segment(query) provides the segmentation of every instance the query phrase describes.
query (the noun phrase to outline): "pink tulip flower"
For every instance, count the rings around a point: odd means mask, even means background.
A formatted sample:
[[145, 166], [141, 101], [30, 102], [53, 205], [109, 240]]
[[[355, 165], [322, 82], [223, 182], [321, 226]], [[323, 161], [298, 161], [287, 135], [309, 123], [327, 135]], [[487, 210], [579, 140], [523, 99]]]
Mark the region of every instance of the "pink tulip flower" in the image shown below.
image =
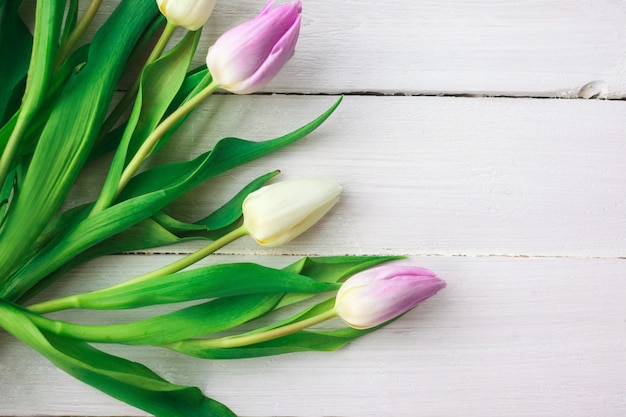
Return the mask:
[[207, 66], [213, 77], [213, 81], [224, 89], [237, 94], [249, 94], [257, 91], [264, 87], [280, 70], [292, 55], [298, 38], [301, 21], [301, 1], [283, 4], [272, 8], [273, 1], [270, 1], [265, 8], [257, 17], [230, 30], [221, 36], [209, 50], [207, 56]]
[[445, 282], [437, 277], [432, 271], [423, 268], [408, 266], [381, 266], [358, 273], [347, 279], [338, 292], [335, 305], [335, 310], [344, 322], [351, 327], [358, 329], [365, 329], [377, 326], [398, 316], [408, 311], [421, 302], [431, 297], [446, 286]]

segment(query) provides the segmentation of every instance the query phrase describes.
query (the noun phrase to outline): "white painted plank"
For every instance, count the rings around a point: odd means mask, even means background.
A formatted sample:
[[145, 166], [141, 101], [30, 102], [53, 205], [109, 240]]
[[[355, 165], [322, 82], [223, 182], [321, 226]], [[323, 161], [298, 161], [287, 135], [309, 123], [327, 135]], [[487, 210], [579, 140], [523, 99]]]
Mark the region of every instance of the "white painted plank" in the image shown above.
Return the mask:
[[[319, 254], [370, 254], [385, 253], [455, 255], [504, 255], [609, 257], [626, 256], [626, 152], [624, 103], [616, 101], [451, 98], [431, 97], [347, 97], [329, 121], [304, 141], [267, 158], [226, 174], [221, 180], [209, 182], [175, 204], [171, 211], [188, 220], [202, 218], [254, 177], [275, 169], [283, 170], [282, 177], [334, 177], [345, 186], [343, 200], [316, 228], [287, 246], [273, 250], [263, 250], [249, 240], [243, 240], [226, 249], [226, 253]], [[217, 97], [189, 119], [187, 127], [157, 158], [158, 162], [188, 159], [212, 147], [219, 137], [234, 136], [260, 140], [278, 136], [305, 123], [333, 103], [333, 97], [284, 96], [228, 97]], [[70, 199], [74, 204], [97, 190], [95, 171]], [[190, 244], [172, 249], [183, 252], [197, 246]]]
[[[626, 305], [626, 261], [614, 259], [534, 259], [479, 257], [420, 257], [402, 261], [431, 268], [449, 283], [447, 289], [395, 323], [334, 353], [307, 353], [238, 361], [204, 361], [189, 359], [155, 349], [111, 349], [115, 352], [148, 363], [165, 376], [177, 382], [201, 386], [206, 393], [226, 403], [242, 416], [338, 416], [353, 417], [459, 415], [483, 417], [518, 416], [557, 417], [574, 415], [620, 417], [626, 414]], [[143, 414], [71, 379], [23, 346], [1, 334], [0, 389], [2, 393], [2, 416], [48, 415], [133, 416]], [[48, 296], [65, 294], [69, 289], [83, 290], [118, 281], [123, 275], [137, 273], [172, 260], [177, 256], [114, 256], [85, 266], [70, 274], [73, 284], [55, 287]], [[260, 262], [278, 267], [292, 261], [291, 257], [259, 257]], [[250, 260], [247, 256], [215, 256], [211, 262]]]
[[[315, 229], [283, 248], [264, 251], [248, 239], [235, 244], [211, 261], [259, 260], [269, 265], [285, 265], [294, 254], [409, 254], [410, 261], [435, 269], [450, 286], [433, 300], [385, 329], [335, 353], [291, 355], [267, 359], [206, 363], [154, 349], [112, 350], [145, 362], [176, 382], [198, 385], [243, 416], [419, 416], [442, 415], [495, 416], [551, 416], [592, 415], [620, 417], [626, 414], [626, 306], [625, 258], [626, 238], [626, 153], [624, 103], [603, 101], [349, 96], [334, 116], [311, 137], [271, 157], [225, 175], [229, 185], [212, 181], [171, 208], [188, 220], [202, 217], [253, 177], [279, 167], [284, 177], [325, 176], [338, 179], [346, 186], [343, 201]], [[400, 2], [385, 8], [371, 0], [338, 3], [306, 0], [302, 37], [292, 60], [266, 91], [303, 93], [368, 91], [404, 94], [491, 94], [572, 97], [583, 84], [593, 80], [605, 81], [611, 98], [625, 96], [625, 4], [610, 0], [561, 2], [557, 0], [439, 1]], [[130, 416], [143, 414], [77, 382], [5, 334], [0, 334], [0, 416], [51, 415]], [[232, 135], [259, 140], [275, 136], [303, 124], [331, 104], [335, 97], [221, 97], [199, 111], [180, 135], [157, 159], [187, 159], [209, 148], [219, 137]], [[176, 257], [127, 255], [102, 259], [72, 271], [70, 284], [54, 286], [48, 297], [121, 280]], [[265, 2], [220, 2], [199, 48], [204, 51], [219, 32], [255, 14]], [[93, 167], [71, 198], [72, 203], [86, 200], [97, 188], [102, 165]], [[186, 253], [197, 245], [189, 244], [166, 249]], [[106, 13], [117, 1], [104, 4]], [[80, 319], [95, 321], [95, 314]]]
[[[334, 92], [373, 91], [389, 93], [427, 94], [455, 93], [573, 97], [586, 82], [601, 80], [606, 83], [611, 97], [622, 97], [626, 92], [626, 25], [626, 7], [623, 2], [610, 0], [573, 0], [566, 2], [555, 0], [442, 1], [430, 0], [394, 2], [391, 6], [374, 0], [331, 2], [321, 0], [305, 0], [303, 4], [303, 25], [296, 53], [281, 75], [265, 90], [279, 92]], [[202, 63], [208, 46], [225, 30], [256, 15], [264, 6], [265, 0], [218, 2], [199, 47], [198, 64]], [[119, 0], [104, 3], [101, 16], [107, 16]], [[31, 14], [34, 0], [28, 0], [25, 15]]]

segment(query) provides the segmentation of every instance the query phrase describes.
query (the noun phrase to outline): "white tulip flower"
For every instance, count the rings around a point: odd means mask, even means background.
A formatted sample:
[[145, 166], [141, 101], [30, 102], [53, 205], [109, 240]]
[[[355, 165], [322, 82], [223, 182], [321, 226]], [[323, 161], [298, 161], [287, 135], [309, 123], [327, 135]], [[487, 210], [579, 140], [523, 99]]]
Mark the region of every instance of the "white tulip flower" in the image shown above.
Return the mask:
[[318, 179], [295, 179], [272, 184], [264, 187], [250, 194], [243, 202], [244, 225], [252, 237], [260, 244], [267, 247], [275, 247], [285, 244], [304, 232], [321, 219], [337, 202], [342, 189], [341, 185], [334, 180]]
[[178, 26], [182, 26], [191, 31], [197, 30], [205, 24], [212, 12], [217, 0], [156, 0], [160, 11], [167, 19], [169, 23]]

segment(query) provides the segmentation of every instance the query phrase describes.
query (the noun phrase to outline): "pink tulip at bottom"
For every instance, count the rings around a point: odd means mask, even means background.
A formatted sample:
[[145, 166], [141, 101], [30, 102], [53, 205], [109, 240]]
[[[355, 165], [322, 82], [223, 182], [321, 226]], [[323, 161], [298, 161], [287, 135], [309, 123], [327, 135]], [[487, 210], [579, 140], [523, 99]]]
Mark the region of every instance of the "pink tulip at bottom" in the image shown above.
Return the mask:
[[434, 272], [427, 269], [410, 266], [380, 266], [356, 274], [347, 279], [339, 290], [336, 299], [335, 310], [344, 322], [355, 329], [365, 329], [377, 326], [394, 318], [408, 311], [421, 302], [431, 297], [446, 286], [445, 282], [437, 277]]

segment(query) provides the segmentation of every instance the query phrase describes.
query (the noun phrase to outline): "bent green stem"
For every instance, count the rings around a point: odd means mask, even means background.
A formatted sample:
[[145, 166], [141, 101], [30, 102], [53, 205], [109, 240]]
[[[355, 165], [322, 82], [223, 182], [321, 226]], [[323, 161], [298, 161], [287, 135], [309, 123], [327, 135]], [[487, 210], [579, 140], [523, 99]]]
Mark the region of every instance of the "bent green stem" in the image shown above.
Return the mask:
[[246, 227], [243, 225], [238, 228], [230, 232], [200, 249], [172, 263], [143, 275], [113, 286], [109, 288], [116, 288], [123, 287], [128, 285], [146, 281], [153, 278], [170, 274], [181, 270], [195, 263], [211, 254], [237, 239], [248, 234], [249, 233]]
[[203, 348], [214, 348], [218, 349], [225, 348], [233, 348], [242, 347], [267, 341], [282, 337], [300, 331], [338, 316], [337, 312], [333, 307], [331, 309], [306, 319], [283, 326], [261, 332], [238, 336], [234, 336], [211, 339], [198, 339], [186, 340], [163, 345], [161, 346], [177, 350], [179, 346], [185, 344], [192, 344], [196, 347]]
[[[147, 281], [151, 279], [174, 273], [179, 271], [189, 266], [220, 249], [229, 243], [239, 238], [248, 234], [247, 228], [243, 225], [238, 228], [225, 235], [202, 248], [170, 264], [142, 275], [118, 284], [102, 289], [96, 291], [107, 291], [116, 288], [121, 288], [129, 285]], [[31, 311], [41, 314], [54, 312], [68, 309], [81, 307], [81, 294], [75, 294], [73, 295], [46, 301], [32, 305], [27, 308]], [[94, 292], [89, 293], [92, 297]]]
[[[0, 186], [5, 182], [8, 173], [13, 163], [13, 158], [14, 158], [20, 143], [20, 140], [26, 129], [29, 121], [34, 113], [34, 109], [23, 109], [19, 114], [14, 128], [10, 136], [0, 159]], [[26, 110], [31, 110], [30, 112]]]
[[[111, 192], [103, 193], [99, 196], [90, 213], [91, 216], [109, 207], [120, 194], [145, 160], [150, 154], [163, 136], [170, 129], [205, 99], [209, 97], [220, 85], [211, 82], [194, 96], [190, 98], [186, 101], [166, 118], [148, 135], [124, 170], [121, 174], [114, 193]], [[206, 77], [210, 77], [209, 73]]]
[[[100, 140], [113, 127], [128, 108], [128, 107], [133, 100], [139, 88], [141, 78], [138, 76], [113, 109], [104, 122], [100, 134]], [[161, 55], [177, 26], [168, 21], [155, 46], [144, 64], [143, 68], [144, 68], [161, 56]]]
[[193, 109], [205, 99], [209, 97], [220, 86], [212, 81], [210, 84], [189, 100], [183, 104], [158, 125], [146, 139], [137, 152], [133, 157], [123, 172], [120, 179], [116, 193], [116, 197], [118, 196], [147, 157], [148, 157], [163, 135], [171, 128], [184, 116]]

